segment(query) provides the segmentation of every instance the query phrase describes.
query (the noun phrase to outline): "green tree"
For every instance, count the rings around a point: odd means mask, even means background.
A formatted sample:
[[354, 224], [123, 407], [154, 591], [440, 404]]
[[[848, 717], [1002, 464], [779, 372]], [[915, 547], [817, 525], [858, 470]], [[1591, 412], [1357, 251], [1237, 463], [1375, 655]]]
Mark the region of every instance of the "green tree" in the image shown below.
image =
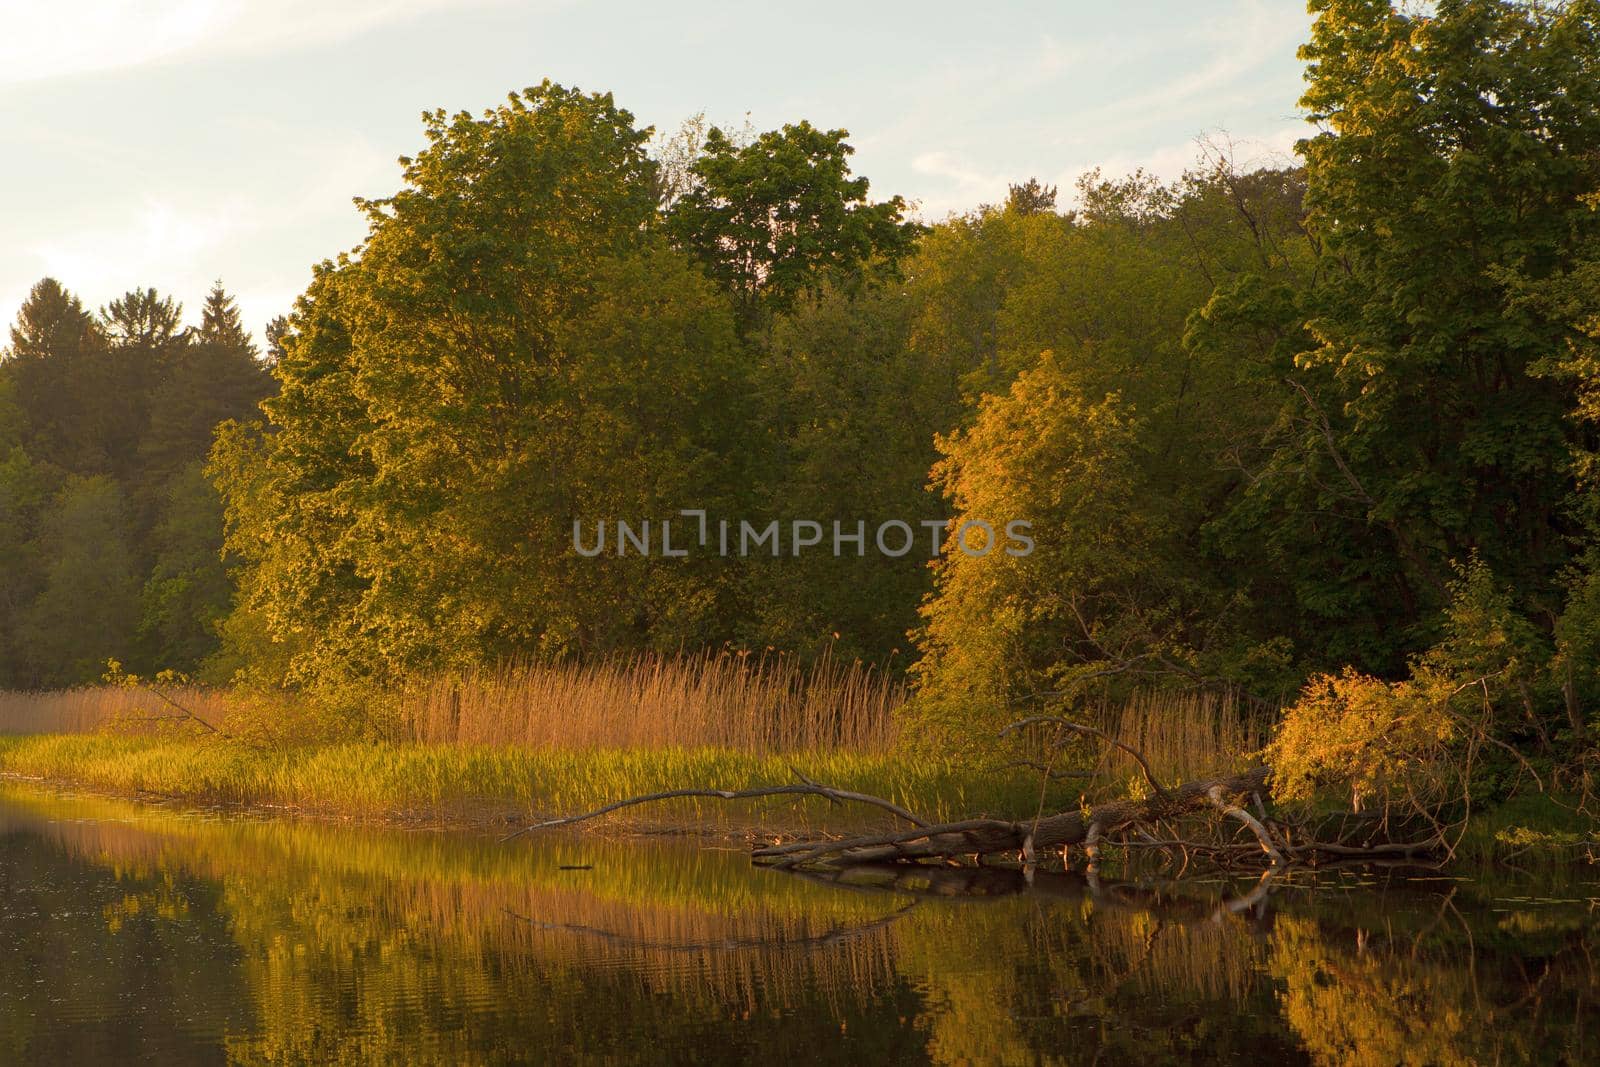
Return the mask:
[[[19, 445], [6, 443], [4, 416], [0, 414], [0, 686], [16, 688], [26, 684], [28, 667], [18, 629], [24, 610], [38, 594], [41, 579], [35, 536], [37, 517], [49, 499], [56, 480], [50, 471], [31, 460]], [[4, 374], [0, 374], [0, 409], [3, 405], [7, 384]]]
[[1056, 211], [1058, 187], [1041, 184], [1037, 178], [1030, 178], [1024, 183], [1013, 183], [1008, 186], [1008, 194], [1005, 210], [1025, 215], [1048, 213]]
[[[777, 317], [759, 360], [760, 434], [745, 443], [764, 463], [756, 473], [760, 514], [774, 517], [789, 531], [796, 520], [821, 523], [824, 542], [804, 556], [754, 560], [745, 566], [746, 607], [739, 635], [751, 643], [809, 655], [830, 646], [837, 654], [908, 661], [907, 633], [916, 624], [916, 607], [929, 587], [929, 534], [919, 523], [944, 517], [943, 502], [927, 486], [928, 470], [937, 458], [933, 434], [956, 424], [962, 412], [958, 375], [937, 373], [909, 343], [911, 325], [921, 298], [904, 287], [851, 288], [825, 284], [816, 293], [799, 296], [789, 311]], [[880, 552], [875, 542], [879, 524], [893, 520], [910, 524], [916, 542], [898, 558]], [[864, 532], [860, 548], [843, 540], [837, 557], [833, 552], [833, 522], [845, 538]], [[885, 534], [890, 551], [901, 551], [902, 533]]]
[[357, 269], [346, 256], [317, 266], [309, 289], [297, 301], [291, 326], [280, 336], [283, 352], [273, 369], [279, 392], [262, 405], [273, 428], [268, 434], [261, 423], [231, 421], [220, 426], [207, 471], [225, 500], [226, 544], [246, 565], [240, 569], [237, 605], [223, 628], [223, 659], [258, 681], [277, 681], [294, 672], [303, 677], [361, 645], [358, 608], [366, 583], [357, 575], [352, 492], [374, 478], [374, 464], [356, 450], [356, 440], [371, 424], [355, 386], [351, 333], [353, 290], [359, 283]]
[[122, 417], [112, 406], [127, 399], [116, 395], [118, 382], [109, 372], [110, 355], [98, 325], [79, 300], [52, 278], [44, 278], [31, 289], [10, 332], [11, 342], [3, 361], [14, 390], [14, 402], [22, 413], [22, 443], [33, 457], [82, 474], [108, 472], [118, 442], [111, 431], [120, 426]]
[[954, 505], [956, 523], [1029, 521], [1038, 547], [1030, 557], [945, 555], [919, 638], [924, 708], [953, 717], [1085, 692], [1083, 686], [1228, 683], [1270, 696], [1296, 683], [1281, 635], [1257, 620], [1247, 567], [1223, 552], [1210, 533], [1219, 509], [1247, 480], [1232, 456], [1271, 426], [1277, 395], [1230, 352], [1184, 345], [1185, 323], [1216, 289], [1245, 277], [1294, 278], [1308, 252], [1298, 227], [1299, 181], [1292, 172], [1238, 172], [1225, 157], [1216, 159], [1173, 186], [1137, 174], [1117, 181], [1092, 174], [1079, 186], [1080, 209], [1072, 216], [991, 208], [937, 228], [908, 272], [914, 288], [930, 285], [912, 343], [958, 374], [978, 409], [943, 440], [939, 482]]
[[218, 626], [232, 606], [233, 586], [221, 556], [222, 506], [216, 490], [204, 476], [202, 462], [196, 460], [169, 481], [151, 543], [154, 562], [142, 588], [139, 633], [143, 662], [193, 674], [216, 649], [219, 643]]
[[229, 632], [269, 637], [303, 678], [350, 672], [378, 677], [501, 656], [702, 639], [717, 592], [670, 559], [640, 573], [636, 560], [583, 560], [572, 551], [573, 522], [668, 517], [679, 507], [711, 507], [701, 487], [731, 484], [720, 470], [736, 451], [726, 437], [744, 391], [729, 380], [738, 368], [729, 307], [680, 254], [659, 247], [649, 234], [656, 203], [655, 171], [630, 116], [605, 95], [585, 94], [546, 82], [482, 116], [427, 114], [428, 147], [405, 165], [406, 188], [390, 198], [366, 203], [370, 233], [359, 253], [323, 267], [295, 310], [275, 371], [282, 393], [265, 405], [271, 433], [231, 427], [220, 439], [212, 468], [228, 500], [229, 546], [248, 562], [241, 610], [258, 622]]
[[236, 306], [218, 282], [207, 296], [200, 328], [189, 332], [186, 343], [166, 342], [158, 380], [152, 382], [148, 403], [148, 426], [140, 445], [140, 480], [156, 498], [164, 492], [168, 481], [184, 468], [207, 455], [217, 426], [227, 420], [253, 418], [258, 403], [269, 394], [271, 381], [243, 324]]
[[139, 577], [129, 539], [129, 523], [125, 499], [116, 482], [104, 476], [71, 478], [43, 514], [33, 550], [41, 564], [42, 588], [22, 614], [16, 629], [30, 685], [54, 688], [97, 681], [108, 658], [126, 658], [132, 650], [139, 616]]
[[[972, 428], [941, 440], [944, 458], [934, 473], [956, 510], [919, 641], [924, 655], [918, 666], [921, 711], [946, 745], [965, 737], [990, 739], [1013, 702], [1036, 700], [1066, 688], [1075, 672], [1115, 655], [1136, 656], [1149, 651], [1145, 613], [1164, 611], [1159, 518], [1150, 514], [1136, 455], [1139, 426], [1116, 395], [1088, 402], [1068, 369], [1047, 352], [1035, 367], [1020, 375], [1005, 396], [987, 397]], [[1019, 519], [1032, 523], [1033, 552], [1006, 537], [1006, 524]], [[957, 539], [965, 529], [965, 550]]]
[[1272, 435], [1241, 457], [1255, 476], [1232, 510], [1230, 537], [1291, 589], [1304, 622], [1299, 629], [1325, 667], [1344, 661], [1378, 672], [1402, 670], [1407, 655], [1434, 643], [1448, 601], [1450, 566], [1474, 555], [1518, 593], [1519, 609], [1550, 617], [1559, 607], [1558, 581], [1577, 530], [1568, 517], [1571, 395], [1536, 372], [1572, 338], [1571, 325], [1518, 304], [1513, 278], [1534, 283], [1563, 268], [1600, 222], [1581, 198], [1596, 187], [1595, 151], [1600, 145], [1600, 25], [1595, 4], [1582, 1], [1557, 6], [1486, 0], [1445, 0], [1426, 12], [1406, 13], [1377, 0], [1318, 0], [1303, 105], [1321, 131], [1299, 145], [1306, 162], [1308, 225], [1320, 252], [1314, 279], [1288, 296], [1257, 284], [1221, 294], [1207, 315], [1256, 340], [1282, 386], [1283, 410]]
[[904, 219], [905, 202], [897, 196], [876, 204], [868, 200], [868, 179], [851, 176], [847, 157], [853, 153], [845, 130], [822, 131], [803, 121], [764, 134], [741, 146], [719, 128], [712, 126], [691, 169], [694, 181], [673, 203], [664, 223], [675, 244], [699, 258], [710, 274], [734, 295], [743, 323], [754, 324], [763, 310], [780, 310], [827, 274], [853, 275], [874, 262], [891, 265], [910, 249], [920, 228]]

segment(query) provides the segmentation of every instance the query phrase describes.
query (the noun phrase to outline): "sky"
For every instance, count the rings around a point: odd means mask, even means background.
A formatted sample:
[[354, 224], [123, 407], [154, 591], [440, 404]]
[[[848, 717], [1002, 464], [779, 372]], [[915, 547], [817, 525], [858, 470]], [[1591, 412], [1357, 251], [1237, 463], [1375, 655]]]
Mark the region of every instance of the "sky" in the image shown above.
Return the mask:
[[699, 112], [724, 125], [765, 130], [800, 120], [851, 131], [854, 170], [869, 177], [874, 198], [900, 193], [929, 221], [1005, 198], [1007, 183], [1033, 177], [1061, 186], [1064, 204], [1077, 177], [1095, 165], [1115, 175], [1140, 167], [1174, 178], [1198, 157], [1200, 137], [1230, 140], [1241, 163], [1285, 161], [1306, 129], [1296, 110], [1303, 79], [1295, 52], [1311, 24], [1299, 0], [1153, 0], [969, 4], [876, 2], [743, 3], [502, 0], [0, 0], [0, 320], [9, 325], [32, 283], [53, 275], [96, 308], [134, 287], [152, 286], [179, 299], [193, 322], [208, 288], [220, 278], [256, 334], [307, 286], [313, 264], [359, 244], [365, 229], [351, 198], [392, 194], [400, 182], [397, 158], [420, 148], [423, 109], [482, 110], [543, 79], [609, 92], [644, 125], [668, 132]]

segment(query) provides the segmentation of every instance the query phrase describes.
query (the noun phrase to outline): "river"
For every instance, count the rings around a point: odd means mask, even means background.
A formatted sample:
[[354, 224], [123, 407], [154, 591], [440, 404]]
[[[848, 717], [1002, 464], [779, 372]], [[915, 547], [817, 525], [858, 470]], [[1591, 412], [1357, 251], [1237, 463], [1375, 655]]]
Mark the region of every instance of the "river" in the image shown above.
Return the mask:
[[1488, 880], [1397, 870], [1299, 872], [1269, 880], [1191, 877], [1178, 882], [953, 870], [852, 872], [842, 883], [753, 869], [742, 852], [679, 839], [554, 835], [498, 845], [492, 836], [379, 828], [180, 810], [8, 785], [0, 787], [0, 1058], [4, 1063], [755, 1063], [778, 1067], [814, 1063], [1579, 1063], [1600, 1061], [1600, 873], [1590, 868], [1523, 872]]

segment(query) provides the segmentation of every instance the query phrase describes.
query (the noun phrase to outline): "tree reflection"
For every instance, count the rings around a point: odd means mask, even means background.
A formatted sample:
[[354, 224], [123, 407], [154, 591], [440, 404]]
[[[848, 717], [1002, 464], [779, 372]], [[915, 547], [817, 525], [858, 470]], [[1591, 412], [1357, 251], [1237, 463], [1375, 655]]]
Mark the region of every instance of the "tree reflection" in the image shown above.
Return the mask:
[[0, 797], [0, 905], [11, 952], [0, 953], [0, 1052], [8, 1059], [70, 1058], [93, 1064], [133, 1049], [176, 1062], [225, 1056], [240, 1062], [486, 1063], [545, 1058], [574, 1062], [793, 1060], [799, 1062], [1169, 1062], [1226, 1058], [1333, 1063], [1552, 1062], [1585, 1060], [1599, 1019], [1588, 900], [1549, 898], [1559, 879], [1510, 907], [1478, 896], [1487, 890], [1364, 874], [1178, 884], [988, 869], [892, 867], [801, 877], [751, 868], [743, 855], [670, 843], [585, 837], [512, 848], [473, 838], [238, 819], [207, 819], [99, 800], [48, 798], [21, 792]]

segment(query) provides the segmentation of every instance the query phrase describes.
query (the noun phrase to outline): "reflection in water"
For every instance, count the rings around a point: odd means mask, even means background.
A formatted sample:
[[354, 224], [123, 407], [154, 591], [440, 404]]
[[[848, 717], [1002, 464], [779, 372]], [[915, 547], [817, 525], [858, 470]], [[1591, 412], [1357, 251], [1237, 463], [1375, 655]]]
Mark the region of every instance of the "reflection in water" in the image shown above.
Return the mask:
[[826, 878], [752, 869], [743, 853], [654, 841], [551, 837], [499, 847], [491, 839], [199, 815], [13, 789], [0, 794], [0, 1058], [3, 1062], [484, 1063], [508, 1062], [1081, 1063], [1243, 1062], [1394, 1063], [1584, 1062], [1600, 1056], [1592, 882], [1563, 873], [1514, 888], [1349, 872], [1258, 883], [1189, 881], [1178, 887], [958, 868], [859, 869]]

